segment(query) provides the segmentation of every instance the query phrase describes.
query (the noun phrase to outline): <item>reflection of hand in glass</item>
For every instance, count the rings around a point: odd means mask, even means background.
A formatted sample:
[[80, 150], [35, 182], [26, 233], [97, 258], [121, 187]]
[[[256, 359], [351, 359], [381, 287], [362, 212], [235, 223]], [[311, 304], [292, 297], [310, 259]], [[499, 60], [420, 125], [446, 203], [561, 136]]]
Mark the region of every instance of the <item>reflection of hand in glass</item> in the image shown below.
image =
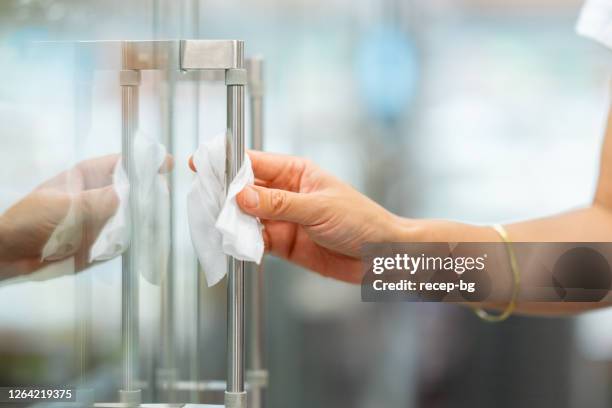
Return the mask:
[[[118, 200], [112, 184], [113, 178], [113, 171], [120, 155], [109, 155], [103, 157], [87, 160], [43, 183], [0, 216], [0, 279], [30, 273], [54, 261], [74, 256], [76, 270], [82, 270], [88, 266], [89, 249], [107, 220], [116, 212]], [[52, 261], [41, 259], [43, 248], [55, 230], [67, 216], [71, 210], [77, 227], [72, 231], [77, 238], [76, 245], [64, 249], [61, 257], [54, 257]], [[172, 160], [168, 157], [160, 172], [168, 171], [172, 166]]]

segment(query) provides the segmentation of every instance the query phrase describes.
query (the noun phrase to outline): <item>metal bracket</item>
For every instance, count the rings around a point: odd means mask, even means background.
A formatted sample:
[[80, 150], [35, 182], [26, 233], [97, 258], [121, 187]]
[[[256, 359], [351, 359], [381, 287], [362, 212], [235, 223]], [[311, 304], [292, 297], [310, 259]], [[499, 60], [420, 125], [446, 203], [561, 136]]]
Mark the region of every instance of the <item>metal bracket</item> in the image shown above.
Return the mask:
[[86, 56], [91, 62], [92, 66], [102, 70], [184, 70], [217, 70], [240, 69], [244, 68], [244, 42], [240, 40], [202, 40], [189, 39], [183, 40], [127, 41], [85, 41], [76, 43], [80, 55]]
[[244, 52], [244, 42], [240, 40], [180, 40], [180, 70], [187, 70], [210, 69], [239, 69], [244, 67], [244, 62], [243, 58]]
[[250, 387], [267, 388], [268, 384], [269, 375], [268, 370], [262, 369], [256, 370], [247, 370], [247, 382]]
[[247, 69], [229, 69], [225, 71], [225, 82], [226, 86], [242, 86], [246, 85], [248, 81], [247, 78]]
[[252, 57], [247, 60], [248, 82], [250, 96], [253, 98], [261, 98], [264, 96], [264, 92], [265, 88], [263, 78], [263, 57]]
[[135, 390], [129, 391], [123, 390], [119, 390], [119, 398], [121, 403], [128, 407], [139, 407], [141, 403], [142, 399], [141, 394], [141, 390]]
[[246, 408], [247, 402], [247, 395], [246, 391], [240, 392], [231, 392], [225, 391], [225, 408]]
[[119, 76], [120, 86], [139, 86], [141, 82], [141, 75], [140, 71], [136, 70], [120, 70]]

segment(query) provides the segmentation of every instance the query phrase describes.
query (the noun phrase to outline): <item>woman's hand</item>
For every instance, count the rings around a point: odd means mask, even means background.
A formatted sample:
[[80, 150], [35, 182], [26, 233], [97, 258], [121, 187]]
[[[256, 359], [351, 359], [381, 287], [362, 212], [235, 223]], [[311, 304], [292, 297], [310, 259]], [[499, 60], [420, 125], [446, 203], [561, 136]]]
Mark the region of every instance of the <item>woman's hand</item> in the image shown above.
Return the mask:
[[326, 276], [354, 283], [360, 282], [363, 273], [359, 257], [361, 246], [367, 242], [387, 242], [396, 240], [396, 227], [401, 220], [376, 203], [307, 160], [295, 157], [253, 151], [249, 151], [257, 185], [246, 187], [236, 198], [243, 211], [260, 218], [265, 225], [264, 238], [267, 250], [280, 257]]
[[[352, 283], [360, 283], [363, 273], [360, 257], [360, 250], [363, 244], [381, 242], [430, 242], [451, 240], [462, 241], [473, 241], [496, 240], [495, 232], [482, 227], [468, 226], [448, 221], [406, 219], [393, 214], [362, 194], [305, 159], [256, 151], [249, 151], [255, 177], [255, 185], [246, 187], [236, 198], [242, 210], [261, 219], [265, 227], [263, 235], [267, 251], [299, 265], [326, 276]], [[195, 171], [192, 161], [189, 166]]]

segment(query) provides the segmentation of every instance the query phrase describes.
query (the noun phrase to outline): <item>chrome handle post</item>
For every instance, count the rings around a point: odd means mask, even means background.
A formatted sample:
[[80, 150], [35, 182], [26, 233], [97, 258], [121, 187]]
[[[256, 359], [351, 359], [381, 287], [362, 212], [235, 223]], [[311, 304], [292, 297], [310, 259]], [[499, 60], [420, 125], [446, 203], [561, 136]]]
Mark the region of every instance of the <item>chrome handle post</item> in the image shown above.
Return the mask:
[[[264, 358], [264, 334], [265, 330], [264, 313], [264, 271], [262, 258], [260, 265], [253, 264], [249, 265], [253, 270], [248, 279], [250, 320], [249, 347], [249, 357], [247, 375], [247, 381], [249, 385], [249, 404], [251, 408], [263, 408], [265, 404], [265, 390], [268, 380], [268, 373], [265, 367]], [[250, 117], [251, 147], [256, 150], [262, 150], [264, 141], [263, 118], [263, 103], [264, 93], [263, 70], [263, 60], [259, 56], [247, 60], [249, 98], [250, 106]]]
[[[227, 385], [225, 395], [225, 406], [229, 408], [246, 408], [245, 374], [245, 287], [244, 276], [245, 262], [230, 257], [228, 261], [227, 302]], [[226, 69], [227, 99], [226, 184], [227, 188], [238, 172], [243, 163], [245, 151], [244, 122], [245, 99], [246, 71], [244, 67], [244, 46], [241, 40], [237, 48], [236, 68]]]
[[138, 127], [139, 105], [139, 89], [141, 77], [139, 70], [127, 69], [131, 51], [129, 43], [123, 43], [122, 48], [122, 58], [123, 68], [120, 72], [120, 80], [122, 103], [122, 165], [128, 177], [130, 187], [129, 196], [129, 220], [130, 242], [129, 247], [122, 256], [122, 341], [123, 363], [123, 387], [119, 392], [119, 401], [129, 406], [139, 406], [141, 401], [141, 393], [136, 384], [138, 377], [138, 344], [139, 316], [138, 312], [139, 302], [139, 276], [135, 264], [138, 243], [135, 237], [135, 231], [137, 210], [136, 177], [134, 158], [134, 138]]

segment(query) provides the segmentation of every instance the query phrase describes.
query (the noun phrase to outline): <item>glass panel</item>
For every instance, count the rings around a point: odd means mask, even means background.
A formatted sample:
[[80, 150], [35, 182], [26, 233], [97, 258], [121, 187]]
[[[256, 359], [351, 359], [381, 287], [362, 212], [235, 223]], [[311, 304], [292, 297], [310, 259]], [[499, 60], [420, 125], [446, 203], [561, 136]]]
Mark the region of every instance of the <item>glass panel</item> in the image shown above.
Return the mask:
[[[144, 0], [132, 1], [4, 0], [0, 4], [0, 171], [0, 213], [11, 217], [12, 228], [0, 237], [5, 249], [0, 264], [0, 386], [68, 385], [94, 391], [95, 401], [117, 401], [122, 384], [122, 257], [89, 265], [89, 247], [118, 204], [110, 188], [122, 148], [121, 90], [118, 71], [101, 69], [93, 59], [78, 54], [73, 41], [188, 38], [244, 38], [249, 55], [263, 54], [266, 62], [265, 150], [305, 156], [399, 214], [414, 217], [444, 217], [482, 223], [542, 215], [590, 202], [593, 191], [605, 108], [603, 92], [610, 65], [608, 52], [574, 35], [573, 28], [579, 4], [573, 1], [348, 1], [257, 0], [252, 2]], [[502, 327], [482, 326], [468, 311], [447, 305], [403, 305], [361, 304], [357, 288], [327, 280], [270, 256], [266, 261], [267, 349], [271, 385], [268, 394], [269, 407], [355, 406], [362, 407], [461, 406], [607, 406], [609, 400], [611, 344], [607, 312], [576, 320], [516, 318]], [[139, 130], [173, 156], [174, 169], [161, 175], [169, 187], [169, 206], [166, 210], [162, 192], [144, 193], [146, 211], [157, 208], [155, 222], [143, 221], [144, 235], [138, 256], [138, 382], [144, 402], [222, 402], [224, 384], [207, 382], [226, 378], [226, 283], [208, 288], [199, 270], [189, 236], [185, 198], [193, 177], [185, 163], [198, 144], [225, 130], [225, 86], [205, 75], [154, 70], [142, 72], [139, 100]], [[40, 264], [42, 252], [56, 225], [70, 219], [65, 234], [79, 239], [48, 249], [61, 260]], [[217, 390], [194, 392], [197, 381]]]

